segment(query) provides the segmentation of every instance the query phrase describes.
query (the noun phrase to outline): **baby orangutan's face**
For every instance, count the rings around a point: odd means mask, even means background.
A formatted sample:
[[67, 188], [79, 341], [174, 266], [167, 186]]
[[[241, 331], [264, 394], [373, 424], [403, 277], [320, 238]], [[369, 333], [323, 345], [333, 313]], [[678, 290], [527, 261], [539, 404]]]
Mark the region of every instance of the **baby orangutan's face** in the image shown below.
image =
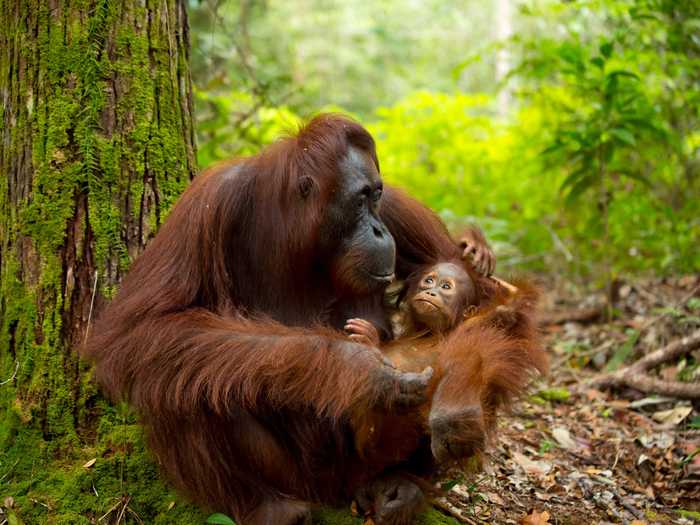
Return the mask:
[[408, 293], [409, 306], [415, 323], [428, 329], [435, 333], [442, 333], [453, 328], [462, 317], [467, 307], [475, 302], [476, 294], [474, 283], [464, 269], [452, 263], [439, 263], [432, 267], [424, 274], [420, 278], [417, 283]]

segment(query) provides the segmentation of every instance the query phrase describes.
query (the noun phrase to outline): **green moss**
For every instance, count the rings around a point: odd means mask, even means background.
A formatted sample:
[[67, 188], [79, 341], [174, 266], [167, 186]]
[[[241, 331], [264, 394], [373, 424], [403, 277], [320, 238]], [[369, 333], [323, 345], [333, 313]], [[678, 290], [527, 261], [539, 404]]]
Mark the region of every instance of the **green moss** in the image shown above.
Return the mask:
[[329, 508], [319, 508], [313, 510], [312, 521], [314, 525], [362, 525], [363, 521], [362, 519], [353, 517], [349, 510], [345, 510]]
[[207, 516], [202, 511], [180, 499], [161, 479], [156, 465], [143, 444], [142, 428], [124, 408], [103, 405], [103, 412], [94, 441], [83, 443], [83, 447], [62, 451], [60, 455], [52, 454], [41, 432], [36, 429], [26, 428], [19, 430], [16, 421], [18, 415], [8, 411], [3, 423], [11, 423], [6, 428], [15, 428], [11, 436], [0, 434], [0, 444], [13, 443], [8, 447], [4, 447], [3, 464], [12, 466], [0, 487], [0, 497], [13, 496], [17, 515], [27, 523], [37, 524], [52, 523], [92, 523], [116, 505], [119, 510], [124, 502], [147, 523], [202, 524]]

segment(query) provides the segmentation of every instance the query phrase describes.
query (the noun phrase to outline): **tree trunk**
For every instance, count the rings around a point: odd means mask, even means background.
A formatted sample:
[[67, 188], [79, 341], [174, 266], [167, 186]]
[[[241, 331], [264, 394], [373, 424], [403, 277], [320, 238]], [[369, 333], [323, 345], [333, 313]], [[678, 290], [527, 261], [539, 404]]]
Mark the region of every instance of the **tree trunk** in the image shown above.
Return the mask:
[[55, 451], [80, 443], [96, 391], [75, 353], [104, 297], [110, 297], [132, 259], [139, 254], [195, 171], [188, 27], [184, 0], [0, 0], [0, 180], [3, 188], [0, 197], [0, 456], [21, 440], [23, 433], [34, 431]]
[[501, 84], [497, 99], [498, 109], [499, 113], [503, 116], [507, 116], [511, 103], [511, 95], [509, 90], [505, 84], [510, 67], [510, 59], [509, 54], [505, 46], [507, 42], [512, 36], [512, 9], [511, 0], [496, 0], [495, 5], [495, 40], [502, 46], [496, 51], [495, 74], [496, 80]]

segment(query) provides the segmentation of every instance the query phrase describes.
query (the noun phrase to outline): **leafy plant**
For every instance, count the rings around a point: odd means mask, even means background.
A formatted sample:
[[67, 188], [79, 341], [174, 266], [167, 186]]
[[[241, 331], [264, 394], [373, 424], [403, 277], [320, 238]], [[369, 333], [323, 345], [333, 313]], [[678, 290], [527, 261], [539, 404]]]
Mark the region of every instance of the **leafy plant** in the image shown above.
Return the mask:
[[207, 524], [222, 525], [236, 525], [234, 521], [226, 515], [219, 513], [214, 513], [207, 518], [206, 522]]

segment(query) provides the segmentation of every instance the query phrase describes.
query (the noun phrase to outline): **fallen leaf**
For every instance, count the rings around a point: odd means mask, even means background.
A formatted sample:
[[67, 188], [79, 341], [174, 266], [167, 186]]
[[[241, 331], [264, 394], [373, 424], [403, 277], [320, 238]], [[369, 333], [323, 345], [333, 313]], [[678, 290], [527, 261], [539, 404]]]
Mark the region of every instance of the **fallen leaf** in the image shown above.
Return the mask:
[[96, 458], [93, 458], [85, 463], [83, 466], [85, 468], [89, 468], [93, 466], [96, 462]]
[[549, 525], [550, 514], [546, 510], [540, 513], [533, 509], [531, 513], [523, 517], [520, 521], [520, 525]]
[[637, 462], [637, 464], [638, 466], [648, 461], [650, 461], [649, 457], [644, 454], [641, 454], [638, 459]]
[[488, 501], [497, 505], [501, 506], [505, 505], [505, 502], [501, 496], [496, 493], [492, 492], [488, 492], [487, 495]]
[[680, 406], [672, 409], [659, 411], [652, 414], [652, 418], [659, 423], [673, 425], [677, 425], [683, 421], [692, 411], [692, 406]]
[[588, 389], [584, 392], [586, 396], [589, 401], [597, 400], [601, 400], [605, 398], [604, 394], [600, 391], [596, 389]]
[[663, 432], [658, 432], [653, 434], [647, 434], [638, 436], [636, 439], [644, 448], [648, 448], [657, 447], [661, 449], [669, 449], [674, 443], [675, 439], [671, 434]]
[[174, 507], [176, 503], [175, 501], [171, 501], [168, 506], [167, 509], [167, 511], [169, 511]]
[[552, 435], [555, 440], [559, 445], [561, 447], [567, 450], [576, 450], [578, 447], [578, 445], [571, 436], [569, 431], [566, 427], [557, 426], [552, 429]]
[[538, 461], [532, 460], [518, 452], [513, 452], [513, 460], [524, 470], [526, 474], [532, 474], [541, 477], [547, 474], [552, 469], [552, 464], [544, 461]]

